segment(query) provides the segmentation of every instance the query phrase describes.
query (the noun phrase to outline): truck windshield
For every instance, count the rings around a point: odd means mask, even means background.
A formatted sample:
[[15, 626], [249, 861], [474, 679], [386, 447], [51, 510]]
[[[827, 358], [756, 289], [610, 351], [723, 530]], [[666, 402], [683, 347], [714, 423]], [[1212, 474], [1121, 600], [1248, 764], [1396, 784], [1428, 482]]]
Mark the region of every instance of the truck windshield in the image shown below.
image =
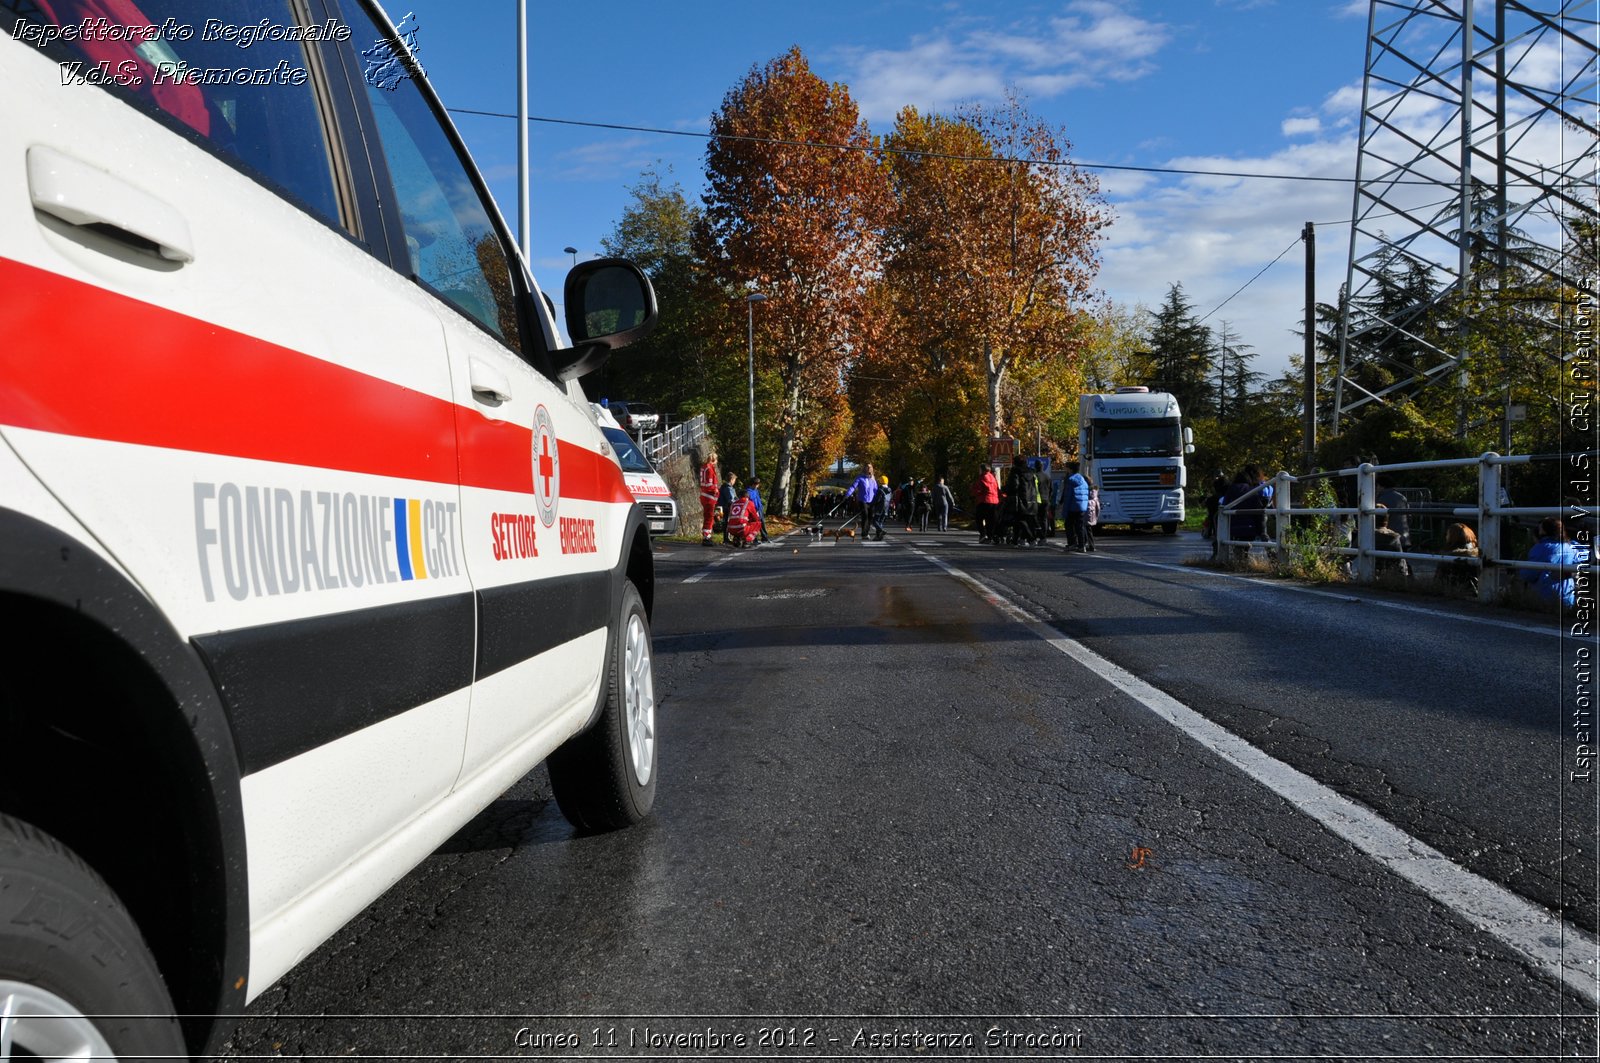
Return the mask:
[[1099, 457], [1158, 456], [1174, 456], [1182, 453], [1182, 442], [1179, 422], [1175, 419], [1170, 420], [1122, 421], [1098, 424], [1093, 435], [1094, 456]]
[[643, 473], [651, 473], [655, 471], [633, 440], [622, 430], [607, 427], [603, 429], [605, 437], [615, 450], [622, 470], [626, 472]]

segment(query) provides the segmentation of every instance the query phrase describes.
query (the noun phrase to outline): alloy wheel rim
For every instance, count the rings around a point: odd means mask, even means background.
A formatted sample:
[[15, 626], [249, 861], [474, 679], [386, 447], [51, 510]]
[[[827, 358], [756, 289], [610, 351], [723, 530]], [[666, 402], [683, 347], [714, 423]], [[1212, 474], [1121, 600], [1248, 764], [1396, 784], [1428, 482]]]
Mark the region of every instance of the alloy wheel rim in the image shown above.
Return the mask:
[[38, 1058], [55, 1060], [90, 1059], [116, 1059], [112, 1049], [91, 1020], [66, 1000], [40, 987], [13, 981], [0, 981], [0, 1061]]
[[649, 636], [642, 619], [636, 615], [630, 615], [625, 634], [624, 657], [624, 695], [631, 767], [639, 786], [647, 786], [653, 776], [655, 740], [655, 702]]

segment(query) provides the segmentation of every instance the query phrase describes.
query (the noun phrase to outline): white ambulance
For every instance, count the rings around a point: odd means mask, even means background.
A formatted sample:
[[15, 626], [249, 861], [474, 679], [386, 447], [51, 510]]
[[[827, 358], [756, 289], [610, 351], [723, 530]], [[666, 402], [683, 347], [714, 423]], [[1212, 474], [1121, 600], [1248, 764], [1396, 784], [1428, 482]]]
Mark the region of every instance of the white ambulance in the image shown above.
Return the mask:
[[643, 511], [648, 528], [652, 534], [676, 534], [678, 526], [677, 503], [666, 480], [659, 474], [635, 441], [620, 425], [607, 404], [593, 404], [592, 408], [622, 470], [625, 482], [635, 501]]
[[586, 831], [624, 825], [648, 814], [657, 780], [650, 618], [654, 586], [649, 530], [576, 381], [655, 323], [655, 297], [640, 271], [616, 259], [578, 264], [565, 282], [567, 346], [449, 119], [388, 18], [367, 0], [0, 0], [0, 602], [0, 734], [0, 1027], [9, 1058], [169, 1057], [214, 1051], [242, 1008], [525, 773], [546, 758], [561, 811]]

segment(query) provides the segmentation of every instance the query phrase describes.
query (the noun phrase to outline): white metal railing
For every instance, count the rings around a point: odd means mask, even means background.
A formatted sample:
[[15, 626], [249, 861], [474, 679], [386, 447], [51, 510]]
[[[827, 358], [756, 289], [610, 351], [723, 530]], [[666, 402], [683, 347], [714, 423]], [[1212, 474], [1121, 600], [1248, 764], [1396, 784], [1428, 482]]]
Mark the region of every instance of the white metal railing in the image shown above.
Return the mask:
[[[1285, 471], [1225, 505], [1219, 505], [1214, 533], [1218, 548], [1271, 548], [1284, 556], [1294, 516], [1329, 516], [1344, 520], [1355, 518], [1354, 545], [1327, 547], [1329, 553], [1355, 558], [1354, 573], [1359, 582], [1373, 581], [1378, 561], [1400, 559], [1445, 563], [1466, 561], [1479, 569], [1478, 594], [1481, 601], [1495, 600], [1508, 570], [1553, 571], [1571, 575], [1581, 569], [1600, 570], [1600, 563], [1593, 556], [1585, 563], [1572, 565], [1501, 558], [1502, 517], [1595, 516], [1600, 513], [1598, 506], [1514, 506], [1502, 504], [1501, 467], [1531, 463], [1532, 455], [1503, 456], [1490, 452], [1478, 457], [1380, 465], [1371, 464], [1298, 478]], [[1475, 523], [1479, 549], [1478, 558], [1465, 558], [1459, 555], [1375, 549], [1376, 481], [1380, 474], [1428, 469], [1473, 467], [1478, 466], [1478, 505], [1424, 511]], [[1357, 483], [1357, 507], [1293, 507], [1290, 488], [1301, 481], [1331, 476], [1355, 476]], [[1259, 496], [1268, 485], [1273, 488], [1270, 505], [1259, 510], [1264, 536], [1268, 516], [1274, 520], [1273, 539], [1236, 540], [1230, 537], [1232, 517], [1241, 504]]]
[[641, 448], [654, 466], [666, 458], [686, 451], [705, 439], [707, 428], [705, 415], [696, 415], [688, 420], [672, 427], [666, 432], [647, 437], [641, 442]]

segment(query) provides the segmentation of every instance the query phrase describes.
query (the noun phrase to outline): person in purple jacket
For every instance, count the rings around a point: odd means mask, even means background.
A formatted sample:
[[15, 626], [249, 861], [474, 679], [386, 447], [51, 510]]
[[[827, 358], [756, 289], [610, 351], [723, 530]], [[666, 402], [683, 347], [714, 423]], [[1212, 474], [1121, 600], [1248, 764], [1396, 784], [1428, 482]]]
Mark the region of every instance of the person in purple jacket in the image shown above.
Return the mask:
[[872, 466], [869, 462], [846, 493], [846, 499], [854, 499], [860, 506], [861, 526], [864, 540], [870, 533], [874, 518], [875, 502], [880, 489]]

